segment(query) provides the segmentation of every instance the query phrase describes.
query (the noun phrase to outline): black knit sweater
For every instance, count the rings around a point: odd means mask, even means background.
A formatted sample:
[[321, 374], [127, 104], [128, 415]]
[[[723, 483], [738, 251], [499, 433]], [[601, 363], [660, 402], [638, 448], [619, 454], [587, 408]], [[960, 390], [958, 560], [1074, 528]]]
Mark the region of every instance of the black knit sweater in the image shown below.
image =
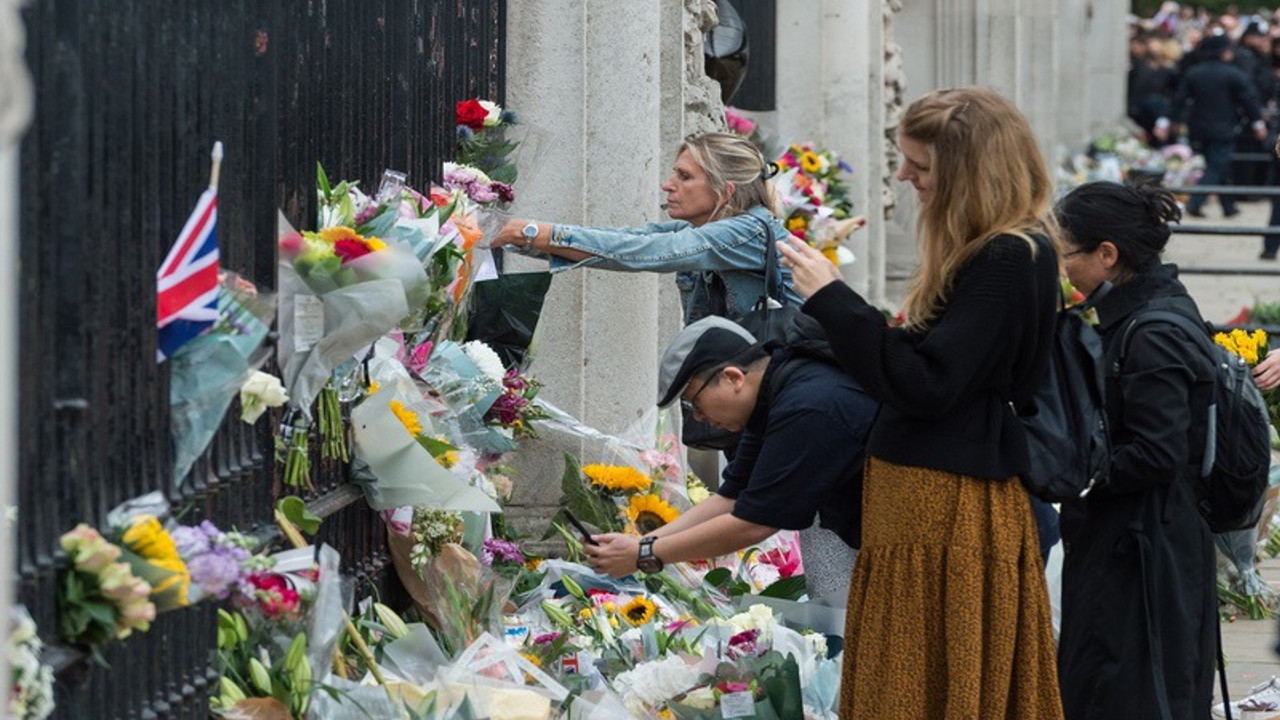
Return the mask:
[[817, 319], [828, 333], [832, 347], [843, 366], [882, 407], [868, 441], [868, 454], [890, 462], [988, 478], [1010, 478], [1027, 470], [1028, 456], [1023, 428], [1006, 401], [1010, 397], [1018, 406], [1027, 403], [1046, 370], [1059, 290], [1056, 257], [1046, 239], [1038, 236], [1035, 257], [1025, 239], [1005, 234], [993, 239], [956, 274], [946, 307], [925, 331], [888, 328], [881, 312], [843, 283], [831, 283], [812, 296], [802, 310]]

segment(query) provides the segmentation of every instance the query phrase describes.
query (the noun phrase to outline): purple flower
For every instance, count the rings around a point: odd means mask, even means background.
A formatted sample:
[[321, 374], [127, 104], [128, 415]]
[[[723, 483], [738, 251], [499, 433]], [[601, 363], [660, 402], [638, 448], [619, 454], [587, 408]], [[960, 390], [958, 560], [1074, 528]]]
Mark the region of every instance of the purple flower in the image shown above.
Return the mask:
[[536, 636], [533, 640], [534, 645], [541, 645], [553, 643], [561, 637], [563, 633], [557, 632], [551, 632], [550, 633], [546, 633]]
[[199, 555], [187, 563], [193, 582], [208, 594], [224, 600], [239, 583], [245, 573], [241, 564], [243, 558], [237, 557], [237, 552], [247, 557], [247, 552], [238, 548], [220, 548], [216, 551]]
[[509, 185], [505, 183], [495, 181], [491, 183], [490, 187], [497, 195], [500, 201], [505, 202], [513, 202], [515, 198], [514, 189]]
[[485, 564], [492, 566], [495, 561], [523, 565], [525, 560], [517, 544], [500, 538], [492, 538], [484, 541], [482, 549], [482, 558]]

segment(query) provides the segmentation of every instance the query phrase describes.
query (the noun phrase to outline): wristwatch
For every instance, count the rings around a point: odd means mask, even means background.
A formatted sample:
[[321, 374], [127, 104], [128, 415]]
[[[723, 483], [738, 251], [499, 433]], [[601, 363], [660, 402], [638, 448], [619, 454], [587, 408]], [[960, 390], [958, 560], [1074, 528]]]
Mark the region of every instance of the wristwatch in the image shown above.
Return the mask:
[[649, 536], [641, 539], [638, 552], [638, 558], [636, 562], [637, 569], [647, 573], [655, 573], [659, 572], [663, 569], [664, 565], [663, 561], [656, 556], [653, 551], [652, 546], [657, 537]]
[[526, 249], [531, 248], [539, 232], [539, 228], [536, 222], [530, 220], [523, 228], [521, 233], [525, 240], [524, 245]]

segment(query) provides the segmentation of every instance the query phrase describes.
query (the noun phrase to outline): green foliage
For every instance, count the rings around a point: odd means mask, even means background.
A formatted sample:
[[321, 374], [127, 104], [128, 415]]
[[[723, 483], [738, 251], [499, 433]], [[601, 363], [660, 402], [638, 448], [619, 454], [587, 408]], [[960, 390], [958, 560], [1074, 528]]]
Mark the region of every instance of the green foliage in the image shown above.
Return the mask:
[[318, 531], [322, 521], [320, 517], [308, 510], [303, 500], [296, 496], [288, 496], [281, 499], [277, 504], [277, 508], [289, 522], [308, 535], [314, 536]]

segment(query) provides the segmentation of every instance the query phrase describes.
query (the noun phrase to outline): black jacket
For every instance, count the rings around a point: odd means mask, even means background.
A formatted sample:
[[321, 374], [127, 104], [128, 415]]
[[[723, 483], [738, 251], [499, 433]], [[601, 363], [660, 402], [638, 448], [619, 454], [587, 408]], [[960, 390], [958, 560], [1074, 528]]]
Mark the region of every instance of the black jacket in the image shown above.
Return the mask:
[[1025, 405], [1046, 373], [1059, 287], [1056, 255], [1041, 236], [1033, 259], [1028, 240], [1010, 234], [995, 237], [956, 274], [943, 312], [924, 333], [887, 327], [883, 314], [843, 283], [831, 283], [809, 298], [802, 310], [820, 322], [842, 367], [882, 406], [868, 441], [868, 454], [890, 462], [991, 479], [1005, 479], [1025, 473], [1029, 463], [1025, 432], [1004, 398]]
[[1191, 106], [1187, 120], [1190, 139], [1197, 141], [1230, 140], [1234, 138], [1241, 115], [1251, 122], [1260, 119], [1259, 97], [1253, 83], [1239, 68], [1217, 59], [1198, 62], [1184, 72], [1175, 94], [1170, 115], [1171, 119], [1181, 120], [1189, 102]]
[[1097, 303], [1108, 366], [1106, 405], [1113, 445], [1113, 465], [1110, 480], [1083, 499], [1062, 505], [1061, 527], [1065, 548], [1059, 671], [1066, 720], [1160, 719], [1160, 697], [1167, 703], [1172, 720], [1201, 720], [1209, 715], [1214, 664], [1216, 610], [1214, 549], [1208, 527], [1198, 512], [1192, 483], [1203, 444], [1207, 384], [1214, 370], [1194, 340], [1169, 323], [1149, 323], [1134, 333], [1123, 367], [1115, 367], [1123, 332], [1137, 310], [1154, 305], [1200, 316], [1170, 264], [1119, 285]]

